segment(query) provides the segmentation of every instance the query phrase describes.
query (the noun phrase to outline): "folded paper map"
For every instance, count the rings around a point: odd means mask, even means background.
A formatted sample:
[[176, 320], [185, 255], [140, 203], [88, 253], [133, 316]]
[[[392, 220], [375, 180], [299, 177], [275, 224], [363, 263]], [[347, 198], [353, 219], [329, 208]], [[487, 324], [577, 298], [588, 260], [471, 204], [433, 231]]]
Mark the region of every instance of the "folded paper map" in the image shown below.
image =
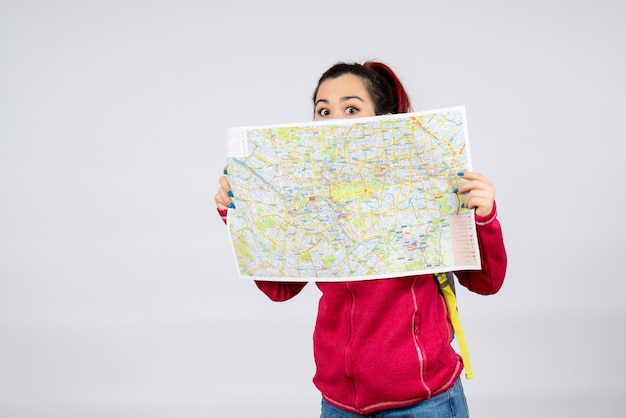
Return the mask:
[[470, 153], [465, 108], [458, 106], [438, 110], [354, 119], [346, 119], [266, 126], [231, 128], [228, 132], [227, 176], [234, 195], [235, 208], [228, 211], [228, 226], [239, 275], [250, 279], [284, 281], [345, 281], [390, 278], [446, 271], [481, 269], [473, 211], [462, 206], [464, 197], [455, 190], [463, 180], [459, 174], [471, 170]]

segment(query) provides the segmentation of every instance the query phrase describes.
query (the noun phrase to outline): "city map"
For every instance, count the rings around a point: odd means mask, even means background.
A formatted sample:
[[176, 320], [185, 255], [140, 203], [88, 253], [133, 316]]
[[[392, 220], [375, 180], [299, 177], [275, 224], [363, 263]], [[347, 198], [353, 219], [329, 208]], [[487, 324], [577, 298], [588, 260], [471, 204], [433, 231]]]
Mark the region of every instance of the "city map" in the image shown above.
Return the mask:
[[344, 281], [388, 278], [447, 271], [481, 269], [473, 211], [463, 207], [463, 195], [455, 192], [462, 180], [460, 173], [471, 170], [471, 164], [465, 107], [459, 106], [432, 111], [361, 118], [265, 126], [232, 128], [228, 130], [227, 176], [233, 193], [235, 208], [229, 209], [227, 223], [240, 277], [262, 280], [298, 281]]

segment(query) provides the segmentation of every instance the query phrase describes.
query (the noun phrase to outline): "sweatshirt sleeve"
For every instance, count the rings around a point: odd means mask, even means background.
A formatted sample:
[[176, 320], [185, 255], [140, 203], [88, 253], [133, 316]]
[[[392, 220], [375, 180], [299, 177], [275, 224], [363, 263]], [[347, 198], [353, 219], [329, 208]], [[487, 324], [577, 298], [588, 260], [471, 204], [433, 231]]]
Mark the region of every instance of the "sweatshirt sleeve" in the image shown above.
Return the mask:
[[289, 300], [298, 294], [306, 286], [307, 282], [285, 282], [263, 281], [257, 280], [255, 282], [258, 288], [273, 301], [279, 302]]
[[222, 210], [218, 208], [217, 207], [217, 211], [222, 220], [226, 225], [227, 221], [227, 215], [228, 211], [226, 210]]
[[501, 226], [497, 218], [497, 212], [495, 202], [492, 212], [486, 216], [480, 216], [476, 215], [476, 225], [478, 242], [481, 260], [481, 270], [471, 270], [454, 272], [458, 278], [460, 283], [471, 291], [479, 294], [488, 295], [497, 293], [503, 285], [507, 266], [507, 256], [504, 244]]
[[[257, 287], [273, 301], [285, 301], [294, 297], [302, 290], [307, 283], [305, 282], [284, 282], [262, 281], [255, 281]], [[227, 224], [227, 210], [222, 210], [218, 208], [217, 210], [219, 215], [224, 223]]]

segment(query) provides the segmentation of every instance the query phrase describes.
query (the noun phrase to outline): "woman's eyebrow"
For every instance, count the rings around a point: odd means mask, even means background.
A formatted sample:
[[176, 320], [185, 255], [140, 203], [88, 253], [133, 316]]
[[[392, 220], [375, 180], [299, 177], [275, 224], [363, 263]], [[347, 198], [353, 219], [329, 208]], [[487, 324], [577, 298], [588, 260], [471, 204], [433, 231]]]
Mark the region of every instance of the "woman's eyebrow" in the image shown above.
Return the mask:
[[364, 102], [364, 101], [361, 97], [357, 96], [346, 96], [341, 98], [341, 101], [347, 101], [352, 99], [356, 99], [362, 102]]
[[[362, 102], [364, 102], [364, 100], [359, 96], [345, 96], [340, 98], [340, 101], [344, 102], [352, 99], [356, 99]], [[316, 106], [320, 103], [324, 103], [327, 104], [330, 102], [326, 99], [319, 99], [315, 102], [315, 106]]]

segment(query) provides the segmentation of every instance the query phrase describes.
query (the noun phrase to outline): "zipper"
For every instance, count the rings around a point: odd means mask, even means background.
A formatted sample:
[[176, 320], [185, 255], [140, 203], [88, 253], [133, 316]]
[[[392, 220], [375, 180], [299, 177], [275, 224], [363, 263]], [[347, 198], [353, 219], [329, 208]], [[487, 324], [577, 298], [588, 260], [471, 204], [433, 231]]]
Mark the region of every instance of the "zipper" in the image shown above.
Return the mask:
[[415, 292], [415, 285], [417, 281], [417, 275], [412, 282], [411, 291], [413, 299], [413, 339], [415, 347], [417, 357], [419, 365], [419, 378], [421, 385], [427, 390], [429, 398], [431, 396], [432, 392], [430, 388], [426, 383], [424, 375], [425, 360], [421, 345], [421, 339], [419, 335], [421, 331], [416, 321], [417, 317], [417, 313], [420, 308], [417, 304], [417, 298]]
[[[346, 379], [350, 382], [353, 390], [354, 399], [356, 402], [356, 384], [353, 376], [352, 369], [351, 349], [353, 336], [356, 311], [355, 296], [352, 289], [351, 282], [346, 282], [345, 286], [350, 299], [350, 311], [348, 320], [349, 324], [349, 335], [344, 354], [344, 363]], [[352, 403], [354, 406], [355, 402]]]

